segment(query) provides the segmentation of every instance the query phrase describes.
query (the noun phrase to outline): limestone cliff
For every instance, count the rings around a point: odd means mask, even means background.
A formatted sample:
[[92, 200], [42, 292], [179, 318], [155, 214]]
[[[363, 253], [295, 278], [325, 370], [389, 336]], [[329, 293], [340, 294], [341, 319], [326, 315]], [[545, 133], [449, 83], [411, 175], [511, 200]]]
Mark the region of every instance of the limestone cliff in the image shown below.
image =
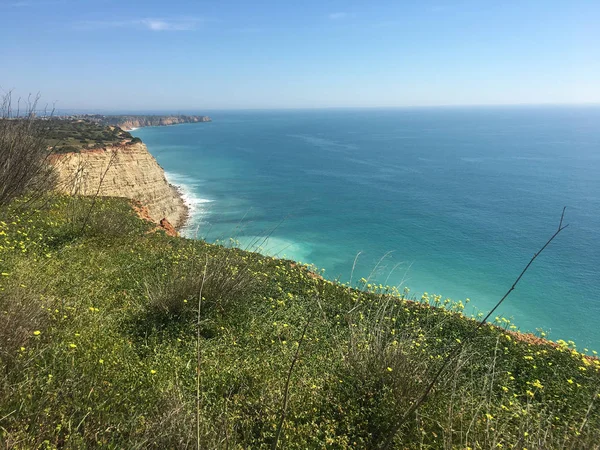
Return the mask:
[[149, 115], [144, 115], [140, 116], [104, 116], [103, 123], [110, 125], [117, 126], [126, 131], [136, 128], [151, 126], [165, 126], [184, 123], [210, 122], [212, 120], [207, 116], [174, 115], [167, 116]]
[[151, 219], [158, 224], [164, 217], [177, 228], [182, 226], [187, 214], [187, 208], [177, 189], [168, 183], [163, 170], [142, 142], [92, 150], [85, 150], [78, 153], [66, 153], [52, 155], [51, 162], [56, 169], [58, 177], [58, 190], [70, 194], [92, 195], [124, 197], [136, 200], [145, 206]]

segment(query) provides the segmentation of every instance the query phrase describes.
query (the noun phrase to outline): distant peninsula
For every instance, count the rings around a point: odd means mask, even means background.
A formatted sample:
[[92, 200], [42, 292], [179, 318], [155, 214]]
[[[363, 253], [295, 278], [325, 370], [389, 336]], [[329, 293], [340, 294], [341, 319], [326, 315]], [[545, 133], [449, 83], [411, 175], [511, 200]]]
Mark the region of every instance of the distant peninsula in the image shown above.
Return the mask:
[[111, 115], [89, 114], [83, 114], [81, 115], [72, 115], [63, 118], [67, 119], [82, 120], [94, 122], [104, 126], [113, 126], [118, 127], [125, 131], [129, 131], [136, 128], [152, 126], [165, 126], [186, 123], [211, 122], [211, 118], [207, 116], [193, 115]]

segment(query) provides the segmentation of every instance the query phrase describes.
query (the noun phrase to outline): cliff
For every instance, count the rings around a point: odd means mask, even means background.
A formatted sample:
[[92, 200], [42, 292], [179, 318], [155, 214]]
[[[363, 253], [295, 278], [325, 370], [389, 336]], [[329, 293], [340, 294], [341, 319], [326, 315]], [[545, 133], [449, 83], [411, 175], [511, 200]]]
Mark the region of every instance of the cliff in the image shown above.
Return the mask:
[[50, 161], [55, 168], [58, 178], [58, 191], [69, 194], [92, 195], [122, 197], [136, 200], [146, 207], [150, 218], [157, 223], [166, 218], [176, 229], [183, 225], [188, 211], [184, 202], [176, 188], [168, 183], [163, 170], [142, 142], [108, 147], [102, 149], [86, 150], [76, 153], [53, 154]]
[[117, 126], [126, 131], [136, 128], [151, 126], [165, 126], [184, 123], [210, 122], [212, 120], [207, 116], [172, 115], [174, 116], [106, 116], [105, 120], [107, 125]]
[[127, 131], [136, 128], [151, 126], [165, 126], [186, 123], [210, 122], [211, 118], [207, 116], [191, 115], [110, 115], [85, 114], [81, 115], [62, 116], [62, 119], [69, 121], [82, 121], [94, 123], [104, 127], [108, 126], [121, 128], [122, 130]]

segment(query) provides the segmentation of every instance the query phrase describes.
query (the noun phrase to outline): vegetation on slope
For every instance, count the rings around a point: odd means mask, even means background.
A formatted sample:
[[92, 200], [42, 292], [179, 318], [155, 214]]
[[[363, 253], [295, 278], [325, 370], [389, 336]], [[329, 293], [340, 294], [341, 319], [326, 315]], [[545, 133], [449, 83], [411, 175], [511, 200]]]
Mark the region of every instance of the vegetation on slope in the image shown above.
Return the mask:
[[[33, 98], [24, 104], [20, 101], [13, 105], [12, 96], [10, 92], [0, 97], [0, 173], [1, 181], [10, 178], [18, 180], [30, 177], [24, 173], [34, 173], [39, 180], [39, 173], [46, 168], [46, 160], [50, 153], [78, 152], [88, 149], [96, 149], [131, 143], [141, 142], [140, 138], [135, 138], [129, 133], [117, 127], [86, 119], [78, 118], [63, 118], [55, 117], [50, 114], [40, 117], [36, 114], [37, 98]], [[24, 193], [20, 190], [18, 194]]]
[[73, 120], [83, 120], [87, 122], [91, 122], [96, 123], [102, 126], [112, 126], [127, 129], [131, 127], [156, 126], [161, 126], [185, 123], [210, 122], [211, 120], [209, 116], [187, 115], [113, 115], [91, 114], [76, 115], [66, 116], [65, 118]]
[[[90, 121], [52, 118], [52, 119], [43, 120], [43, 132], [48, 146], [52, 147], [52, 151], [56, 153], [75, 152], [88, 149], [94, 149], [125, 144], [133, 141], [134, 139], [129, 132], [124, 131], [117, 127], [101, 125]], [[141, 142], [138, 137], [135, 142]]]
[[[454, 343], [470, 335], [477, 323], [461, 315], [463, 305], [427, 295], [413, 302], [406, 294], [361, 280], [356, 288], [326, 281], [304, 266], [231, 248], [148, 232], [152, 226], [136, 217], [125, 200], [52, 197], [36, 210], [24, 209], [22, 198], [0, 208], [0, 442], [7, 448], [273, 448], [275, 442], [281, 448], [380, 448], [401, 416], [420, 395]], [[503, 327], [486, 325], [451, 364], [427, 401], [394, 436], [393, 448], [597, 448], [600, 441], [600, 361], [578, 353], [571, 344], [527, 343]]]

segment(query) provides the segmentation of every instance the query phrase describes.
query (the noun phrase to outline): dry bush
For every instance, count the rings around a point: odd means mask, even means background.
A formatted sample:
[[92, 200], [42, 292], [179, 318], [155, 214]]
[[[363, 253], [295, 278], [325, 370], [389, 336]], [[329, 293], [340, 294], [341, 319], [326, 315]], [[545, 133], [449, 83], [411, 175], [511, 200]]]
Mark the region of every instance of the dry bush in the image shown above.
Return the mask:
[[431, 370], [438, 362], [423, 356], [423, 347], [428, 342], [421, 328], [400, 327], [394, 322], [395, 309], [401, 305], [400, 301], [391, 297], [382, 297], [367, 303], [366, 307], [357, 309], [348, 317], [349, 327], [349, 337], [347, 345], [343, 352], [342, 378], [347, 389], [354, 392], [353, 396], [358, 399], [358, 403], [363, 411], [369, 411], [368, 434], [361, 438], [372, 445], [382, 441], [404, 413], [416, 399], [427, 383]]
[[[143, 434], [145, 443], [143, 448], [164, 449], [209, 449], [224, 448], [228, 438], [225, 428], [227, 424], [225, 418], [226, 411], [222, 412], [220, 417], [211, 418], [206, 411], [202, 411], [201, 420], [197, 423], [197, 413], [194, 399], [185, 400], [180, 387], [174, 386], [162, 394], [155, 410], [148, 414], [146, 426]], [[199, 434], [197, 427], [200, 427]]]
[[37, 338], [34, 333], [44, 328], [48, 318], [38, 293], [27, 287], [14, 282], [4, 287], [0, 295], [0, 365], [3, 369], [4, 374], [9, 374], [14, 367], [16, 362], [22, 355], [22, 348], [27, 348], [29, 340]]
[[51, 151], [45, 139], [45, 121], [36, 117], [36, 109], [39, 98], [29, 98], [22, 110], [19, 100], [16, 110], [13, 106], [10, 92], [0, 98], [0, 205], [9, 203], [15, 198], [27, 193], [31, 193], [39, 195], [44, 194], [51, 186], [54, 181], [54, 176], [48, 161]]
[[200, 292], [202, 292], [201, 314], [204, 318], [215, 314], [221, 315], [234, 311], [239, 312], [238, 307], [244, 298], [248, 297], [254, 290], [256, 285], [254, 275], [247, 269], [247, 264], [242, 258], [239, 252], [225, 251], [219, 251], [211, 255], [197, 256], [188, 261], [173, 265], [161, 274], [156, 274], [154, 278], [146, 282], [146, 293], [149, 300], [148, 311], [165, 319], [197, 317]]

